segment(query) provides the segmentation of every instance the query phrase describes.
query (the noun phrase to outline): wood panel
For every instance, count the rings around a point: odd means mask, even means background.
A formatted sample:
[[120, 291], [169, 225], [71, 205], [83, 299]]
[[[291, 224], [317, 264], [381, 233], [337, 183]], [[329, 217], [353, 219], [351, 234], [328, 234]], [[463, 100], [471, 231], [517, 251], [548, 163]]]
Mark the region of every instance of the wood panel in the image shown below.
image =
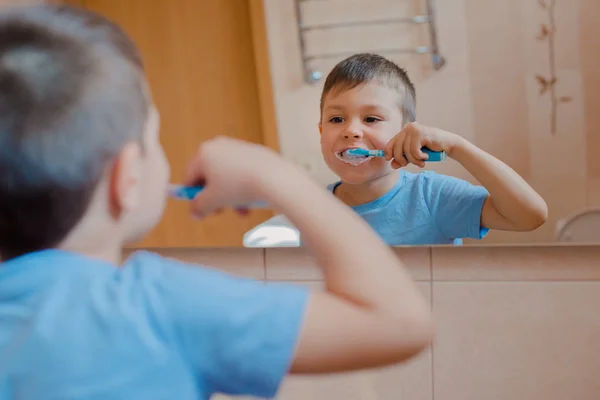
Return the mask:
[[[66, 3], [81, 4], [112, 19], [121, 25], [135, 40], [143, 56], [149, 82], [162, 118], [161, 139], [172, 168], [172, 179], [175, 183], [181, 180], [188, 162], [201, 142], [217, 135], [228, 135], [277, 148], [276, 131], [271, 94], [271, 81], [264, 76], [269, 73], [266, 46], [266, 36], [261, 30], [262, 1], [233, 0], [229, 1], [163, 0], [73, 0]], [[138, 246], [167, 247], [241, 247], [243, 233], [273, 215], [268, 211], [257, 211], [246, 217], [241, 217], [230, 211], [197, 222], [190, 218], [188, 205], [182, 202], [170, 201], [161, 224]], [[255, 59], [255, 47], [262, 60]], [[263, 133], [263, 125], [268, 133], [266, 139]], [[252, 25], [252, 16], [258, 20]], [[258, 84], [257, 73], [260, 78], [260, 89]]]

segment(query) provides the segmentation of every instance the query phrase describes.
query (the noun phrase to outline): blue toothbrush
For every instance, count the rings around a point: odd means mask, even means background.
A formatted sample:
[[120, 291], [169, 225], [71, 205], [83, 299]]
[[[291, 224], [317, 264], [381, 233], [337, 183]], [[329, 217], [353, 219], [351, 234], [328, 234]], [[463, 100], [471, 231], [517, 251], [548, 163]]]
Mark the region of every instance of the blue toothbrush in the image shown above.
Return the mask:
[[[358, 148], [350, 149], [346, 151], [352, 155], [357, 155], [379, 157], [385, 157], [385, 152], [382, 150], [372, 150]], [[429, 162], [440, 162], [446, 160], [446, 153], [444, 152], [433, 151], [425, 147], [420, 150], [429, 155], [429, 159], [424, 161]]]
[[[171, 197], [182, 200], [188, 200], [190, 201], [194, 199], [196, 195], [204, 189], [204, 186], [186, 186], [182, 185], [171, 184], [168, 189], [168, 193]], [[266, 202], [257, 202], [247, 205], [241, 205], [233, 208], [269, 208]]]

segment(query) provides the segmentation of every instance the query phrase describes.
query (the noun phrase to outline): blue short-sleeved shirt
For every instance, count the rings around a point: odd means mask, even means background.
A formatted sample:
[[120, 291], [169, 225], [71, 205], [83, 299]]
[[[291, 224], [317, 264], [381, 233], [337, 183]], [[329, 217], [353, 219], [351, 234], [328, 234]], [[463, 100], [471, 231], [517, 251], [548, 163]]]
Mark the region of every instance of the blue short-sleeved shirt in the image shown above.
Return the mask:
[[188, 265], [145, 252], [134, 254], [120, 269], [105, 262], [57, 250], [47, 250], [28, 255], [0, 264], [0, 399], [201, 399], [207, 399], [214, 393], [272, 397], [289, 368], [295, 349], [307, 303], [308, 291], [292, 285], [270, 284], [231, 276], [221, 271]]
[[[429, 171], [415, 173], [400, 171], [397, 184], [383, 196], [371, 202], [352, 207], [381, 237], [389, 245], [462, 244], [462, 238], [482, 239], [489, 230], [480, 225], [483, 204], [489, 193], [484, 187], [475, 185], [463, 180]], [[340, 182], [327, 186], [333, 193]]]

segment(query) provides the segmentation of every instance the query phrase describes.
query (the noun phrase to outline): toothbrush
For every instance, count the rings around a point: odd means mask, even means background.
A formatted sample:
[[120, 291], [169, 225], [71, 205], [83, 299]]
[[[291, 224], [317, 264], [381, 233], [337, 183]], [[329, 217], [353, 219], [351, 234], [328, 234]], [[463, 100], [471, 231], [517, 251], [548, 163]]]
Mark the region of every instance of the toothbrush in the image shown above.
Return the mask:
[[385, 152], [382, 150], [371, 150], [359, 148], [353, 148], [355, 149], [351, 149], [347, 150], [347, 153], [353, 155], [367, 156], [378, 157], [385, 157]]
[[[197, 186], [187, 186], [174, 184], [170, 184], [168, 188], [168, 194], [172, 197], [176, 199], [182, 200], [186, 200], [190, 201], [194, 199], [196, 195], [204, 189], [204, 186], [199, 185]], [[252, 209], [264, 208], [262, 209], [270, 208], [266, 202], [256, 202], [246, 205], [242, 205], [232, 207], [234, 208], [254, 208]]]
[[[358, 148], [350, 149], [346, 151], [352, 155], [357, 155], [379, 157], [385, 157], [385, 152], [382, 150], [372, 150]], [[429, 155], [429, 159], [424, 161], [429, 162], [440, 162], [445, 160], [446, 156], [445, 152], [432, 151], [424, 146], [421, 151]]]

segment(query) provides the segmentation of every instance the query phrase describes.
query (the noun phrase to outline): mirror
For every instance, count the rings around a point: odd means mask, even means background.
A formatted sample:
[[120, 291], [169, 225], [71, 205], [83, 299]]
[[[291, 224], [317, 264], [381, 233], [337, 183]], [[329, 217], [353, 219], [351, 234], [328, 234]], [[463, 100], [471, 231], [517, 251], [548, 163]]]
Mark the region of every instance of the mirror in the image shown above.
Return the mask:
[[[323, 160], [318, 129], [320, 96], [325, 76], [338, 61], [355, 52], [378, 52], [404, 68], [417, 89], [416, 121], [455, 133], [514, 168], [545, 200], [550, 211], [547, 222], [532, 232], [492, 231], [481, 240], [464, 239], [463, 244], [600, 242], [600, 135], [600, 85], [598, 44], [600, 7], [596, 0], [559, 1], [551, 0], [462, 1], [418, 0], [272, 0], [241, 2], [189, 2], [175, 6], [171, 0], [156, 0], [150, 6], [143, 2], [114, 3], [97, 0], [87, 0], [84, 6], [117, 20], [139, 44], [156, 103], [162, 115], [162, 140], [173, 171], [174, 184], [181, 179], [198, 143], [217, 134], [228, 134], [277, 148], [289, 160], [302, 166], [324, 187], [339, 180]], [[246, 247], [298, 246], [300, 238], [287, 219], [261, 209], [244, 218], [230, 212], [198, 222], [190, 218], [186, 202], [171, 201], [161, 224], [138, 247]], [[425, 169], [478, 184], [472, 174], [458, 162], [452, 159], [439, 163], [428, 163]], [[420, 169], [410, 165], [406, 170], [417, 174]], [[83, 4], [77, 0], [64, 0], [68, 3]]]
[[[449, 2], [445, 1], [339, 0], [314, 1], [265, 0], [266, 20], [281, 151], [287, 158], [304, 166], [324, 186], [338, 179], [322, 160], [317, 125], [319, 118], [319, 101], [324, 78], [334, 65], [349, 54], [375, 51], [405, 68], [417, 89], [417, 121], [456, 133], [513, 168], [545, 199], [550, 213], [545, 224], [531, 232], [492, 231], [481, 240], [464, 240], [465, 244], [588, 242], [600, 242], [600, 135], [600, 77], [598, 70], [600, 55], [596, 50], [600, 29], [600, 8], [594, 0], [567, 2], [552, 0], [527, 0]], [[441, 163], [428, 163], [426, 169], [479, 184], [470, 173], [454, 159]], [[258, 228], [246, 234], [246, 246], [252, 246], [265, 240]], [[436, 44], [443, 66], [431, 51], [420, 53], [418, 49]], [[273, 224], [287, 239], [287, 227], [278, 218]], [[434, 19], [426, 18], [432, 7]], [[407, 171], [418, 172], [412, 165]]]

